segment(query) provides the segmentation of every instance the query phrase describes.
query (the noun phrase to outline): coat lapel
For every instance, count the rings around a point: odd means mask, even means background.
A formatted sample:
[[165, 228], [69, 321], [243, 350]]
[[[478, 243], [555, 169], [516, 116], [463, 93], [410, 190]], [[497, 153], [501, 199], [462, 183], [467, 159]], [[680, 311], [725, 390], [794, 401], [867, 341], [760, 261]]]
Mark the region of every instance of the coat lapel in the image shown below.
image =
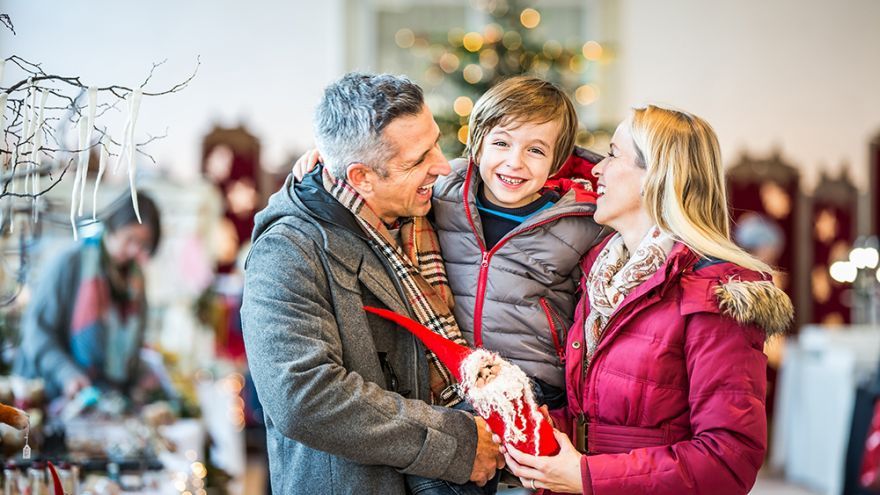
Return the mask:
[[410, 314], [401, 296], [398, 292], [395, 284], [389, 276], [385, 267], [375, 255], [366, 255], [363, 259], [360, 267], [358, 271], [358, 278], [362, 284], [391, 310], [400, 314]]

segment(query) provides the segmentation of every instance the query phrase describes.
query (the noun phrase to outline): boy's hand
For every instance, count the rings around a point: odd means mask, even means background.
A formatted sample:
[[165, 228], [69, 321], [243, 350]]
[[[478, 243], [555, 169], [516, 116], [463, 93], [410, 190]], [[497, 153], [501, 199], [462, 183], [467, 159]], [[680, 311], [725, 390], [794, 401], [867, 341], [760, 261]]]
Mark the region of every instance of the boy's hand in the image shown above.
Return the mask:
[[292, 173], [296, 182], [300, 182], [305, 175], [313, 170], [321, 160], [321, 157], [317, 149], [311, 149], [302, 155], [295, 163], [292, 169]]

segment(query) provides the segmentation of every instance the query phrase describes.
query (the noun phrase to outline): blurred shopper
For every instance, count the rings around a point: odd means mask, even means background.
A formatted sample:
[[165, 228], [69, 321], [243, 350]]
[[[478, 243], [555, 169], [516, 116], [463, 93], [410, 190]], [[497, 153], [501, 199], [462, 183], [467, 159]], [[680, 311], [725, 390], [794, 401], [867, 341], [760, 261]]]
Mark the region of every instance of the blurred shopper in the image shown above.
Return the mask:
[[14, 365], [14, 373], [29, 377], [42, 377], [46, 382], [46, 393], [51, 398], [63, 394], [72, 398], [83, 388], [93, 385], [103, 390], [112, 389], [125, 393], [129, 391], [137, 375], [139, 350], [142, 344], [147, 312], [142, 266], [156, 251], [161, 235], [159, 209], [147, 194], [138, 193], [138, 203], [141, 222], [139, 222], [128, 193], [110, 205], [100, 219], [103, 228], [98, 235], [85, 238], [62, 252], [44, 268], [23, 316], [21, 328], [21, 346]]

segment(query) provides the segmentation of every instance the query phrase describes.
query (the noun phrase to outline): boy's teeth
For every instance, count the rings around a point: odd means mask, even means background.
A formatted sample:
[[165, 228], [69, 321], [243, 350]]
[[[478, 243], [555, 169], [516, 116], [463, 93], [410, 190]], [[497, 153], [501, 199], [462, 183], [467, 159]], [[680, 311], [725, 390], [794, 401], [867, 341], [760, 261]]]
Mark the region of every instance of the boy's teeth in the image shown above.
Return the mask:
[[509, 177], [504, 176], [499, 174], [498, 176], [500, 180], [506, 183], [513, 185], [517, 185], [525, 181], [524, 179], [516, 179]]
[[605, 186], [598, 186], [597, 189], [597, 194], [600, 195], [604, 195], [606, 190]]

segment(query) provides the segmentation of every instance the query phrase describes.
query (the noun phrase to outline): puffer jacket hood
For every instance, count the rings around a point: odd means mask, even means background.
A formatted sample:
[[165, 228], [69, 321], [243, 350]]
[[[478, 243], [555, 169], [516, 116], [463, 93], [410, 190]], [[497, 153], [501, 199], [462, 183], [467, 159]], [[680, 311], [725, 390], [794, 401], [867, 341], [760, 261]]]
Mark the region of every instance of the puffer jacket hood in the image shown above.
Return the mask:
[[266, 207], [255, 216], [255, 225], [252, 235], [252, 243], [256, 242], [259, 237], [274, 224], [285, 219], [296, 218], [317, 219], [346, 229], [362, 238], [366, 237], [352, 213], [331, 196], [324, 188], [321, 179], [323, 167], [319, 165], [292, 188], [293, 176], [289, 175], [281, 189], [271, 196]]

